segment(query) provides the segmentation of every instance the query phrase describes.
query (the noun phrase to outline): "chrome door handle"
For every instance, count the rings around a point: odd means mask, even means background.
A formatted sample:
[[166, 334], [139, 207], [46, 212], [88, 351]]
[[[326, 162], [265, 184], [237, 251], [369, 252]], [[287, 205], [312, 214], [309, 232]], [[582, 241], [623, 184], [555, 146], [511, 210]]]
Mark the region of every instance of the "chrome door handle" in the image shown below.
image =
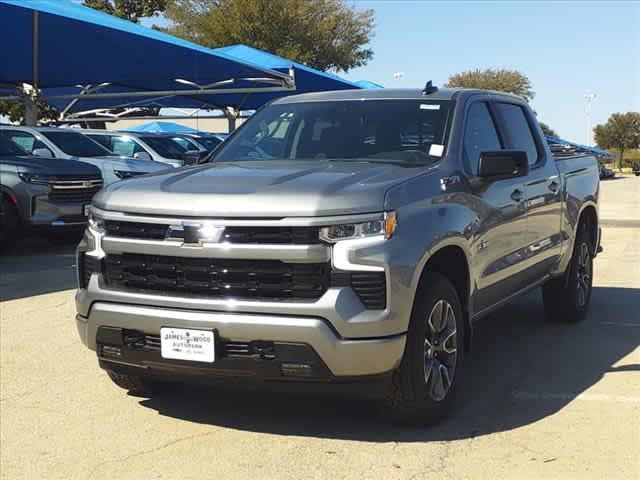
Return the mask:
[[520, 189], [515, 189], [511, 194], [511, 199], [515, 201], [516, 202], [520, 202], [523, 198], [524, 194], [523, 193]]
[[557, 193], [559, 190], [559, 186], [558, 182], [554, 181], [552, 181], [548, 186], [549, 190], [553, 193]]

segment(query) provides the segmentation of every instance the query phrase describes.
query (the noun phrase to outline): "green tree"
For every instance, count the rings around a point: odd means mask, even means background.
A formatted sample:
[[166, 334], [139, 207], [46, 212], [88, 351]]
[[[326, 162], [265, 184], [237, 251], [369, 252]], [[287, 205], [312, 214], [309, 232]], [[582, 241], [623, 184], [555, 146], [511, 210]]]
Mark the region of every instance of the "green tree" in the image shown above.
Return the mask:
[[596, 144], [600, 147], [606, 149], [615, 149], [619, 151], [619, 169], [622, 169], [624, 160], [624, 152], [628, 149], [635, 149], [640, 147], [640, 113], [636, 112], [630, 112], [626, 113], [615, 113], [611, 115], [605, 124], [597, 125], [594, 129]]
[[539, 122], [539, 124], [544, 135], [549, 136], [558, 137], [558, 134], [550, 127], [545, 123], [543, 122]]
[[531, 83], [527, 76], [516, 70], [502, 69], [490, 69], [475, 69], [452, 75], [449, 78], [446, 87], [478, 88], [483, 89], [498, 91], [519, 95], [529, 101], [533, 98], [535, 94], [532, 89]]
[[163, 12], [166, 6], [167, 0], [84, 0], [83, 4], [87, 6], [136, 23], [143, 17], [150, 17], [159, 12]]
[[[0, 115], [9, 117], [8, 118], [13, 122], [23, 123], [25, 115], [25, 105], [23, 100], [17, 99], [15, 100], [0, 100]], [[38, 120], [53, 120], [58, 118], [58, 110], [44, 101], [41, 97], [36, 97], [35, 103], [38, 109]]]
[[339, 0], [171, 0], [167, 3], [166, 16], [173, 23], [166, 31], [175, 35], [212, 48], [241, 43], [279, 55], [321, 70], [348, 70], [365, 64], [373, 57], [373, 51], [366, 47], [373, 35], [374, 19], [372, 10], [360, 10]]

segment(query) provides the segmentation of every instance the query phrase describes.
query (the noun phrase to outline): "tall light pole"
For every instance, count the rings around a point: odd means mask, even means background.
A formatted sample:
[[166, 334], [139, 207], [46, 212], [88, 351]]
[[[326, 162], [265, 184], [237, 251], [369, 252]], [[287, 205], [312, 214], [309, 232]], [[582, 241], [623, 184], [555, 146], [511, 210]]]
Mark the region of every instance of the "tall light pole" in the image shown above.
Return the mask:
[[598, 96], [593, 93], [585, 93], [584, 98], [586, 103], [585, 106], [585, 110], [587, 129], [587, 140], [586, 144], [590, 147], [592, 142], [592, 104], [593, 100]]

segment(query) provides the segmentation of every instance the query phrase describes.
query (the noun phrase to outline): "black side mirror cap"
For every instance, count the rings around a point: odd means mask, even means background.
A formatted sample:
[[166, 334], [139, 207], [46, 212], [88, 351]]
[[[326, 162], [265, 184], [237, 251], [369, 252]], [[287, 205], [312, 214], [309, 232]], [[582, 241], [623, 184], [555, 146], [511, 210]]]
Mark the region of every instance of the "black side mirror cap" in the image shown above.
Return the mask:
[[525, 151], [513, 150], [500, 150], [498, 151], [485, 151], [480, 154], [478, 169], [478, 176], [482, 178], [493, 179], [515, 178], [528, 175], [529, 169], [527, 155]]

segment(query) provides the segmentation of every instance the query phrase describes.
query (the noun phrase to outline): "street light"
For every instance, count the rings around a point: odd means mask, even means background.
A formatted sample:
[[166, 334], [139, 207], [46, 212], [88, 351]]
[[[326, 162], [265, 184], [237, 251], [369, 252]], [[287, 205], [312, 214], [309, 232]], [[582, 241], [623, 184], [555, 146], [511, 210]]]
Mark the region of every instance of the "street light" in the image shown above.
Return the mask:
[[585, 107], [585, 111], [587, 126], [587, 146], [591, 147], [592, 139], [592, 103], [597, 96], [595, 93], [585, 93], [584, 98], [586, 103]]

